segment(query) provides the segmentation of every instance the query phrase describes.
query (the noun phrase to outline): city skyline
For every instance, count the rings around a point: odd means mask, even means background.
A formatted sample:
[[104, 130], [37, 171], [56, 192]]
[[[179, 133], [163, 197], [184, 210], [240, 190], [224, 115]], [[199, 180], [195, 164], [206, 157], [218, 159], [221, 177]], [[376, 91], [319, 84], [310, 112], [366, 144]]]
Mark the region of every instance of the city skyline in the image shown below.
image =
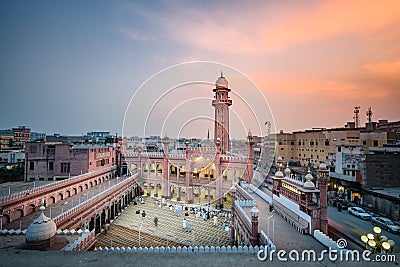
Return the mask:
[[[166, 67], [188, 61], [202, 60], [220, 62], [243, 72], [260, 88], [269, 104], [276, 123], [276, 132], [282, 129], [286, 132], [321, 127], [341, 127], [348, 121], [353, 121], [353, 106], [360, 106], [361, 126], [365, 123], [367, 107], [372, 106], [373, 119], [399, 120], [400, 52], [398, 45], [400, 38], [400, 7], [397, 1], [372, 2], [352, 1], [310, 1], [277, 3], [260, 1], [248, 6], [245, 2], [197, 2], [185, 1], [135, 2], [122, 1], [110, 3], [106, 1], [68, 2], [43, 1], [40, 5], [29, 2], [10, 2], [1, 2], [0, 33], [2, 38], [0, 86], [2, 94], [0, 109], [3, 115], [0, 121], [1, 129], [28, 125], [35, 131], [44, 131], [48, 133], [82, 134], [94, 130], [107, 130], [120, 135], [124, 113], [130, 98], [145, 80]], [[232, 90], [244, 90], [237, 83], [226, 74]], [[215, 82], [218, 72], [208, 78], [210, 82]], [[206, 130], [197, 136], [206, 136]]]

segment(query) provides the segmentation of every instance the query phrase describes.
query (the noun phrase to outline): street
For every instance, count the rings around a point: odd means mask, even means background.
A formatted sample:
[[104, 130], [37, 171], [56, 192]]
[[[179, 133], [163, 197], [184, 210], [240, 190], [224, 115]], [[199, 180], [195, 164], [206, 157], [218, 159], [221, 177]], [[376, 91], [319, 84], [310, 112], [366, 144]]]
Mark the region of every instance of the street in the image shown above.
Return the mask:
[[[368, 220], [364, 220], [350, 214], [347, 210], [343, 210], [340, 212], [338, 212], [337, 208], [332, 206], [328, 206], [328, 212], [329, 224], [331, 225], [344, 234], [349, 236], [353, 239], [357, 241], [361, 241], [360, 237], [369, 233], [373, 233], [373, 227], [372, 221]], [[398, 234], [391, 233], [387, 231], [382, 229], [381, 235], [387, 236], [387, 237], [395, 242], [394, 252], [400, 252], [400, 235]]]

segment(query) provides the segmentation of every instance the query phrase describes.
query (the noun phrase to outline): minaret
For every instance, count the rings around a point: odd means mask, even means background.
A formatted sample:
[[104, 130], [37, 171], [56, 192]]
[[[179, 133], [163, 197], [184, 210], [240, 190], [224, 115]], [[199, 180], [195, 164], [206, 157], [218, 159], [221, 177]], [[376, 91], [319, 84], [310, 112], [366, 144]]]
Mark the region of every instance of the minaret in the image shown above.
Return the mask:
[[232, 90], [228, 88], [228, 82], [223, 75], [221, 70], [221, 77], [218, 78], [216, 82], [216, 88], [212, 90], [215, 94], [212, 104], [215, 108], [215, 115], [214, 138], [215, 143], [219, 137], [221, 144], [221, 153], [224, 154], [228, 151], [230, 151], [229, 128], [229, 106], [232, 105], [232, 101], [229, 96], [229, 92]]

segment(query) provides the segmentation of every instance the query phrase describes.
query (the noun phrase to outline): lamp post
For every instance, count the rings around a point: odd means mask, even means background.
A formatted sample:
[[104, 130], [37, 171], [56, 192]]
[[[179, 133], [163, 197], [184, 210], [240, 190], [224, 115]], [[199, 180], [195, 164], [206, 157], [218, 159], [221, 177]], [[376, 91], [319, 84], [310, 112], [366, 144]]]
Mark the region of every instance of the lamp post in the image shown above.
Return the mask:
[[268, 218], [267, 222], [267, 226], [268, 236], [270, 239], [271, 242], [270, 231], [270, 220], [272, 217], [272, 243], [274, 243], [274, 220], [273, 215], [275, 214], [273, 214], [275, 210], [273, 210], [269, 213], [272, 214], [266, 218]]
[[3, 208], [4, 207], [0, 206], [0, 231], [4, 230], [2, 228], [2, 222], [3, 212]]
[[142, 221], [139, 229], [138, 238], [138, 246], [140, 249], [140, 242], [141, 234], [140, 236], [142, 227], [144, 220], [142, 217]]
[[61, 215], [63, 213], [63, 209], [64, 205], [68, 204], [68, 202], [66, 202], [62, 204], [61, 203], [61, 207], [62, 211], [61, 209]]
[[388, 240], [387, 236], [381, 235], [381, 228], [376, 226], [373, 229], [373, 230], [375, 234], [369, 233], [366, 235], [362, 235], [361, 238], [362, 242], [366, 245], [366, 249], [369, 249], [374, 253], [388, 252], [392, 253], [394, 248], [395, 242], [392, 240]]

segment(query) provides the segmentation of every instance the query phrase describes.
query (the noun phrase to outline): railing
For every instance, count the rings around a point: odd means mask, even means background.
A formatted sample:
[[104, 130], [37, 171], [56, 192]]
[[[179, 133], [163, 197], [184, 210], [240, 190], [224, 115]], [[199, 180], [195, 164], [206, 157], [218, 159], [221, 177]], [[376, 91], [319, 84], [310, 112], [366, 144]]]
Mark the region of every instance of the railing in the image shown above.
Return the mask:
[[107, 198], [111, 196], [123, 187], [135, 181], [135, 177], [137, 174], [129, 177], [122, 177], [120, 182], [110, 187], [109, 188], [79, 204], [71, 209], [65, 211], [54, 218], [53, 221], [56, 223], [57, 227], [64, 224], [67, 219], [72, 215], [79, 212], [84, 211], [88, 211], [90, 212], [97, 209], [97, 205], [93, 205], [94, 203], [96, 204], [100, 203], [100, 207], [102, 205], [102, 201]]
[[250, 219], [240, 205], [237, 204], [235, 200], [234, 207], [235, 207], [236, 219], [238, 219], [240, 224], [244, 227], [247, 234], [251, 235], [252, 231], [250, 230], [252, 229], [251, 225], [251, 221]]
[[[9, 196], [5, 196], [0, 198], [0, 202], [2, 206], [9, 204], [13, 202], [22, 198], [26, 199], [26, 197], [38, 194], [41, 195], [51, 191], [54, 191], [58, 189], [66, 187], [70, 185], [84, 181], [95, 176], [110, 172], [117, 168], [113, 166], [96, 171], [79, 175], [65, 180], [59, 181], [31, 189], [25, 190], [21, 192], [16, 193]], [[87, 176], [87, 178], [83, 178]]]
[[[99, 247], [94, 250], [97, 252], [122, 252], [141, 253], [145, 252], [148, 253], [229, 253], [252, 254], [257, 254], [260, 250], [264, 251], [264, 248], [257, 246], [220, 246], [208, 246], [202, 247], [204, 246], [197, 246], [191, 247], [193, 246], [173, 247], [165, 247], [139, 247], [138, 248], [134, 247], [133, 248], [129, 247], [103, 247], [105, 248]], [[269, 251], [266, 252], [269, 253]]]
[[254, 200], [254, 199], [248, 192], [244, 190], [241, 186], [235, 185], [236, 192], [237, 196], [241, 196], [245, 200]]

